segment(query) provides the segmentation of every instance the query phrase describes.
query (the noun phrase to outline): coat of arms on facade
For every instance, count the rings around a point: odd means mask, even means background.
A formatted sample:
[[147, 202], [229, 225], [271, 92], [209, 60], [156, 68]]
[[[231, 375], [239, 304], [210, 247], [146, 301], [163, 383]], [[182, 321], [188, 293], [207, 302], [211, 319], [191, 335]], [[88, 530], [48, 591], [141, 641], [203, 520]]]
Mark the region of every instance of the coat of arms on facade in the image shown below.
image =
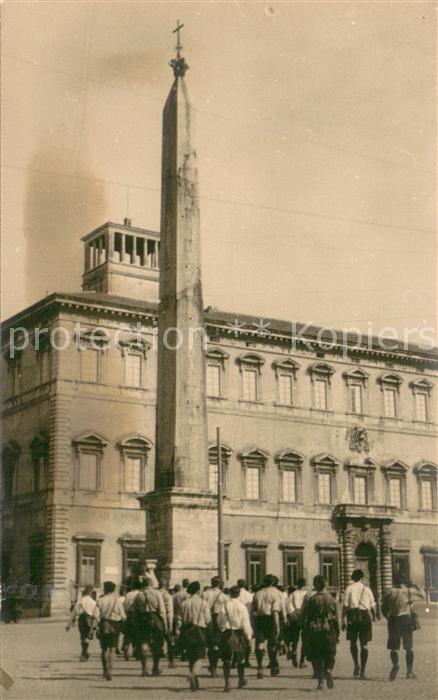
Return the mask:
[[350, 450], [360, 452], [369, 452], [370, 448], [369, 443], [367, 429], [362, 426], [355, 426], [349, 430], [348, 434], [349, 442], [349, 446]]

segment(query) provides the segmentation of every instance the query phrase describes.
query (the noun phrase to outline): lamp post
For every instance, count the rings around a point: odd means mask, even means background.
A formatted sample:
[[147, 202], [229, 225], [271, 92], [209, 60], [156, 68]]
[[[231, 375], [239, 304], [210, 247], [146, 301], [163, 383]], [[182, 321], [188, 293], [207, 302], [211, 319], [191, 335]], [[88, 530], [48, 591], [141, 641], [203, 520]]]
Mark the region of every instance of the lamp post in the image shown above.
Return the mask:
[[218, 471], [217, 480], [218, 512], [218, 576], [223, 582], [224, 578], [224, 553], [223, 530], [223, 481], [222, 460], [222, 456], [220, 432], [220, 428], [218, 426], [217, 431], [217, 473]]

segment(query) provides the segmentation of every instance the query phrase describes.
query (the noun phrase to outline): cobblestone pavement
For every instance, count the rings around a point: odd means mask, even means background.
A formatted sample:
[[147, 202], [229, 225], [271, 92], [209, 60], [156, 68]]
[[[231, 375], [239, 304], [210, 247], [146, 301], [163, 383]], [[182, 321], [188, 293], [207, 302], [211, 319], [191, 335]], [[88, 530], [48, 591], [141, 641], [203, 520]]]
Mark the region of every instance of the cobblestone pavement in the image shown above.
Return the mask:
[[[55, 699], [104, 698], [112, 700], [139, 698], [152, 700], [177, 697], [182, 700], [193, 696], [188, 690], [186, 665], [178, 662], [175, 669], [167, 669], [167, 662], [162, 662], [162, 675], [158, 678], [140, 678], [139, 662], [127, 662], [120, 657], [116, 659], [112, 683], [102, 679], [98, 642], [94, 641], [90, 644], [91, 659], [85, 663], [79, 663], [79, 642], [77, 628], [72, 628], [67, 634], [64, 621], [28, 620], [15, 625], [2, 625], [3, 669], [13, 677], [15, 682], [10, 691], [2, 689], [2, 698], [23, 699], [51, 698]], [[437, 631], [436, 616], [426, 618], [422, 615], [422, 628], [415, 633], [415, 671], [418, 676], [416, 680], [406, 680], [404, 658], [401, 653], [401, 670], [395, 682], [388, 682], [389, 655], [386, 649], [386, 625], [383, 621], [374, 625], [374, 639], [370, 646], [369, 680], [361, 681], [351, 678], [352, 665], [344, 632], [340, 641], [334, 674], [335, 686], [333, 690], [324, 689], [324, 697], [328, 694], [330, 698], [369, 699], [425, 700], [437, 698]], [[273, 700], [293, 697], [311, 700], [314, 696], [321, 698], [322, 692], [315, 692], [315, 685], [308, 668], [300, 670], [292, 669], [290, 662], [281, 656], [281, 676], [256, 680], [254, 667], [247, 671], [248, 685], [244, 691], [234, 690], [227, 697], [234, 698], [256, 698], [261, 700], [268, 696]], [[201, 678], [201, 691], [196, 696], [199, 700], [217, 697], [223, 690], [222, 678], [210, 679], [205, 668]], [[237, 686], [237, 679], [233, 676], [233, 685]]]

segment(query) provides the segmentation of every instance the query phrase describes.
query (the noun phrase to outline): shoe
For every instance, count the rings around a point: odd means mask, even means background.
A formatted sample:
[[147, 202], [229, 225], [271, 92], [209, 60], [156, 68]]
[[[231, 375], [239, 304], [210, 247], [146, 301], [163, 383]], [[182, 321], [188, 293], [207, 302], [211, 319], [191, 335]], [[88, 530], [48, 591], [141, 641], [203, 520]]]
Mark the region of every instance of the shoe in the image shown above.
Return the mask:
[[226, 685], [223, 692], [226, 693], [232, 692], [231, 691], [231, 689], [229, 685]]
[[319, 681], [317, 686], [316, 690], [322, 690], [324, 689], [324, 685], [322, 681]]
[[195, 679], [195, 677], [190, 673], [188, 677], [190, 689], [193, 693], [194, 692], [197, 690]]
[[326, 680], [327, 686], [330, 690], [331, 689], [334, 687], [334, 683], [332, 675], [330, 671], [327, 671], [326, 674]]
[[359, 665], [355, 665], [354, 669], [353, 674], [354, 677], [358, 677], [360, 674], [360, 669]]
[[161, 675], [161, 673], [159, 669], [154, 669], [156, 670], [153, 670], [151, 675], [154, 677], [157, 677]]
[[360, 680], [367, 680], [367, 675], [366, 677], [365, 671], [361, 671], [360, 674]]
[[79, 660], [81, 662], [86, 662], [88, 660], [88, 656], [82, 655]]
[[169, 661], [168, 668], [176, 668], [176, 664], [175, 661], [171, 660], [173, 661]]
[[294, 668], [296, 668], [298, 667], [298, 663], [297, 658], [295, 654], [292, 654], [292, 664]]
[[104, 676], [105, 680], [109, 681], [113, 680], [112, 679], [111, 673], [107, 672], [105, 672]]
[[302, 669], [307, 668], [307, 664], [303, 662], [302, 662], [299, 664], [299, 668]]
[[245, 668], [251, 668], [251, 664], [250, 661], [246, 661], [245, 664]]
[[118, 649], [115, 650], [115, 655], [119, 656], [121, 653], [122, 652]]
[[263, 679], [263, 670], [259, 669], [257, 672], [257, 679]]
[[238, 688], [240, 689], [244, 688], [247, 684], [247, 680], [245, 679], [240, 679], [238, 683]]
[[396, 665], [392, 667], [392, 668], [389, 675], [389, 679], [390, 681], [394, 681], [397, 675], [399, 670], [399, 666], [397, 665]]
[[270, 673], [271, 677], [274, 677], [279, 675], [280, 671], [278, 667], [274, 667], [276, 668], [271, 669]]
[[406, 677], [408, 679], [416, 679], [417, 677], [417, 675], [415, 673], [411, 672], [407, 672]]
[[140, 676], [143, 677], [148, 677], [150, 676], [149, 672], [145, 669], [144, 668], [141, 672]]

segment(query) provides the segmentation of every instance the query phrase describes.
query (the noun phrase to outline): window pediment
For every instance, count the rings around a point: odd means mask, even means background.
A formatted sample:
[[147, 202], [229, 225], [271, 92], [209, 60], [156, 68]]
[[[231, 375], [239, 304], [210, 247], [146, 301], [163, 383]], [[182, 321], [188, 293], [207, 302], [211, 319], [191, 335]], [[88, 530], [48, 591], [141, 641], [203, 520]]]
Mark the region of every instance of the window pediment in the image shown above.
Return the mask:
[[223, 362], [227, 359], [229, 358], [229, 354], [221, 349], [222, 348], [212, 347], [207, 350], [205, 354], [206, 358]]
[[398, 460], [392, 460], [382, 465], [381, 469], [384, 474], [396, 474], [404, 476], [409, 469], [407, 465], [402, 462]]
[[110, 336], [107, 332], [100, 328], [82, 329], [75, 332], [76, 341], [79, 348], [83, 348], [82, 343], [85, 345], [98, 346], [96, 347], [101, 348], [106, 347], [110, 340]]
[[101, 451], [107, 446], [108, 442], [106, 439], [95, 433], [89, 432], [80, 434], [73, 439], [72, 443], [76, 450], [91, 449], [95, 451]]
[[335, 371], [331, 366], [326, 363], [315, 363], [309, 366], [307, 370], [312, 380], [316, 378], [326, 378], [330, 383], [331, 378]]
[[313, 467], [319, 469], [325, 469], [336, 470], [338, 466], [339, 462], [333, 456], [328, 453], [321, 453], [311, 458], [310, 462]]
[[370, 458], [366, 458], [365, 460], [361, 461], [357, 460], [353, 458], [348, 458], [345, 462], [345, 468], [347, 469], [367, 471], [374, 471], [377, 467], [377, 463]]
[[369, 378], [369, 374], [361, 369], [355, 369], [350, 371], [343, 373], [343, 378], [348, 382], [355, 382], [364, 384]]
[[128, 352], [137, 352], [142, 353], [145, 358], [147, 353], [151, 349], [151, 344], [143, 339], [136, 336], [132, 337], [127, 339], [119, 339], [118, 345], [124, 355]]
[[437, 479], [438, 473], [438, 467], [436, 464], [423, 460], [419, 462], [414, 466], [414, 472], [417, 476], [422, 477], [422, 476]]
[[8, 465], [13, 465], [17, 462], [21, 452], [21, 448], [18, 442], [14, 440], [12, 440], [3, 447], [2, 452], [2, 460], [3, 464]]
[[301, 467], [305, 460], [304, 455], [296, 451], [289, 451], [285, 450], [277, 454], [275, 460], [280, 466]]
[[425, 378], [421, 378], [421, 379], [410, 382], [409, 387], [414, 391], [422, 391], [427, 392], [429, 395], [433, 387], [433, 384]]
[[297, 372], [300, 368], [300, 364], [290, 359], [285, 359], [283, 360], [276, 360], [272, 363], [272, 367], [278, 372], [290, 372], [295, 376]]
[[242, 462], [248, 463], [252, 462], [263, 463], [268, 459], [269, 453], [259, 448], [255, 448], [240, 454], [239, 456]]
[[265, 363], [265, 359], [260, 355], [256, 353], [244, 353], [237, 358], [237, 362], [241, 365], [251, 365], [259, 368]]
[[153, 444], [150, 440], [140, 435], [132, 434], [127, 436], [118, 443], [118, 446], [121, 451], [125, 451], [132, 450], [144, 452], [148, 451], [152, 448]]
[[403, 379], [399, 375], [392, 373], [387, 373], [382, 375], [378, 378], [378, 382], [382, 385], [393, 386], [397, 388], [403, 383]]

